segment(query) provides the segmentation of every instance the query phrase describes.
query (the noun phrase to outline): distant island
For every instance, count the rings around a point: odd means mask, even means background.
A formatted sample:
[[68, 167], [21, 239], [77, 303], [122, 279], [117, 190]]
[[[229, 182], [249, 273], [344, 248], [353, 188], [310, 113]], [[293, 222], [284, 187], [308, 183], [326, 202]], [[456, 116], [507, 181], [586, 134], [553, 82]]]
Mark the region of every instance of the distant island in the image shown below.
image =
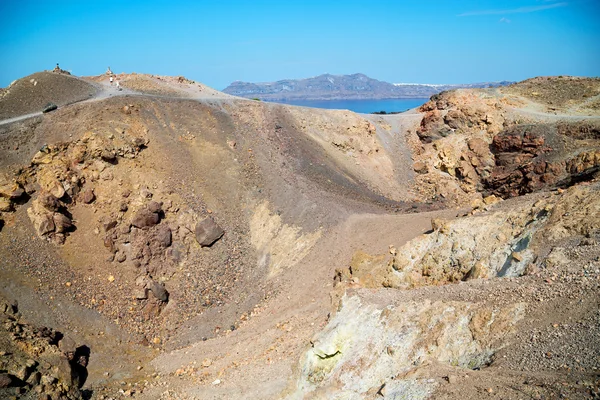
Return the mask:
[[264, 83], [255, 83], [235, 81], [222, 91], [226, 93], [237, 96], [272, 101], [309, 100], [335, 100], [368, 99], [396, 99], [427, 98], [443, 91], [461, 88], [481, 88], [505, 86], [514, 83], [506, 81], [463, 84], [431, 84], [409, 83], [390, 83], [374, 79], [360, 73], [349, 75], [336, 75], [326, 74], [304, 79], [290, 79]]

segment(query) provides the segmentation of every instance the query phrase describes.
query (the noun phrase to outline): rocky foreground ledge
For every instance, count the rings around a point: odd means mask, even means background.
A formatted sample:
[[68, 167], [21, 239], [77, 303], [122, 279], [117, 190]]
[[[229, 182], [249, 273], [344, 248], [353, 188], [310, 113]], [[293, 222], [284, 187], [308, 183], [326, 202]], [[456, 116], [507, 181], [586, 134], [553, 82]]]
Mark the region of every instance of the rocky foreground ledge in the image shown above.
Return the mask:
[[79, 346], [70, 338], [55, 330], [44, 327], [36, 327], [26, 322], [19, 312], [17, 305], [0, 298], [0, 397], [4, 399], [16, 398], [37, 399], [63, 399], [76, 400], [84, 398], [80, 389], [84, 384], [87, 377], [87, 366], [90, 354], [89, 348], [83, 344]]

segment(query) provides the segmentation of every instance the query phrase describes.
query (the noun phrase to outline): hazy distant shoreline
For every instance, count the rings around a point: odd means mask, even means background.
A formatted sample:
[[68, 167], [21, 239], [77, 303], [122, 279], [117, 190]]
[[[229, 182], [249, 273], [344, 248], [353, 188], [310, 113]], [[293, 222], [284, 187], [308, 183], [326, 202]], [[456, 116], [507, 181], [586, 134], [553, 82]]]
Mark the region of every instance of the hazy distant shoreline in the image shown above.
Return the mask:
[[303, 79], [293, 79], [262, 83], [256, 83], [236, 81], [223, 90], [223, 92], [237, 96], [249, 98], [256, 98], [267, 101], [273, 101], [288, 102], [305, 100], [318, 101], [358, 100], [420, 99], [427, 98], [443, 91], [461, 88], [480, 88], [504, 86], [513, 83], [508, 81], [496, 82], [489, 82], [462, 84], [440, 84], [390, 83], [373, 79], [363, 74], [341, 75], [324, 74], [319, 76]]

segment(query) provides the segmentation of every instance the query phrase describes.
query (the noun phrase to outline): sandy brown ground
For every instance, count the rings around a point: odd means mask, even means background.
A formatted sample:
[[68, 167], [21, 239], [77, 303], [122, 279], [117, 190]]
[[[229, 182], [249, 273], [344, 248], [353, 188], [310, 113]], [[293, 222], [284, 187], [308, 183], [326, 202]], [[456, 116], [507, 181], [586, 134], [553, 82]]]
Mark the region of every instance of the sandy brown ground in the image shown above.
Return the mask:
[[[176, 78], [118, 74], [123, 92], [111, 87], [106, 76], [86, 78], [103, 89], [96, 99], [61, 108], [54, 113], [1, 127], [0, 167], [8, 176], [30, 161], [43, 144], [78, 140], [91, 130], [106, 138], [141, 134], [149, 139], [148, 147], [133, 159], [121, 159], [112, 169], [112, 178], [95, 187], [98, 199], [93, 205], [76, 204], [71, 208], [78, 227], [60, 248], [36, 236], [23, 205], [12, 214], [3, 214], [6, 223], [0, 234], [2, 295], [18, 299], [24, 314], [31, 322], [68, 332], [92, 348], [86, 387], [94, 398], [117, 397], [132, 389], [134, 398], [278, 398], [294, 384], [300, 356], [310, 347], [310, 340], [325, 327], [335, 309], [332, 294], [336, 269], [347, 267], [356, 251], [385, 256], [390, 250], [431, 229], [431, 218], [455, 218], [465, 211], [421, 197], [414, 178], [413, 153], [419, 145], [415, 132], [423, 115], [415, 112], [390, 116], [358, 116], [350, 112], [306, 109], [230, 98], [198, 83]], [[492, 366], [476, 371], [441, 365], [426, 365], [414, 373], [440, 383], [434, 398], [555, 398], [563, 392], [577, 399], [597, 394], [598, 352], [598, 244], [590, 240], [589, 244], [565, 243], [573, 263], [519, 278], [482, 280], [405, 291], [350, 288], [378, 303], [429, 300], [489, 301], [498, 305], [517, 299], [531, 305], [513, 343], [499, 352]], [[106, 261], [107, 253], [96, 230], [102, 231], [103, 217], [114, 215], [118, 204], [113, 199], [127, 189], [136, 194], [148, 189], [156, 200], [171, 201], [179, 211], [166, 211], [166, 221], [174, 227], [181, 211], [216, 217], [227, 234], [210, 249], [196, 250], [189, 263], [170, 272], [166, 286], [172, 293], [171, 309], [152, 320], [137, 319], [143, 312], [143, 302], [131, 300], [137, 271], [130, 265]], [[535, 118], [558, 118], [543, 102], [534, 104], [520, 91], [509, 98], [512, 107]], [[594, 107], [577, 107], [590, 111], [585, 115], [597, 115]], [[133, 209], [120, 216], [124, 222], [133, 215]], [[570, 119], [575, 114], [572, 107], [563, 109]], [[133, 110], [132, 115], [122, 113], [125, 105]], [[107, 276], [116, 276], [116, 283], [108, 284]], [[567, 95], [561, 106], [569, 105]]]

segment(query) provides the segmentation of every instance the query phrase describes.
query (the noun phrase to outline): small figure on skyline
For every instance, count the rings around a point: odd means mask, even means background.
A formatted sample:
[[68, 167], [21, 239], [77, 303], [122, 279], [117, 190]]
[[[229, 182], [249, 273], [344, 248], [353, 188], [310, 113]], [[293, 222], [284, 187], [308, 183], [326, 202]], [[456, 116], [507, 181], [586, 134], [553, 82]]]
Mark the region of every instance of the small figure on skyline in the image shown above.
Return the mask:
[[107, 75], [113, 75], [112, 71], [111, 70], [110, 65], [105, 73]]
[[56, 63], [56, 65], [52, 71], [51, 72], [57, 73], [59, 74], [70, 75], [72, 74], [68, 71], [64, 70], [60, 68], [59, 63]]

